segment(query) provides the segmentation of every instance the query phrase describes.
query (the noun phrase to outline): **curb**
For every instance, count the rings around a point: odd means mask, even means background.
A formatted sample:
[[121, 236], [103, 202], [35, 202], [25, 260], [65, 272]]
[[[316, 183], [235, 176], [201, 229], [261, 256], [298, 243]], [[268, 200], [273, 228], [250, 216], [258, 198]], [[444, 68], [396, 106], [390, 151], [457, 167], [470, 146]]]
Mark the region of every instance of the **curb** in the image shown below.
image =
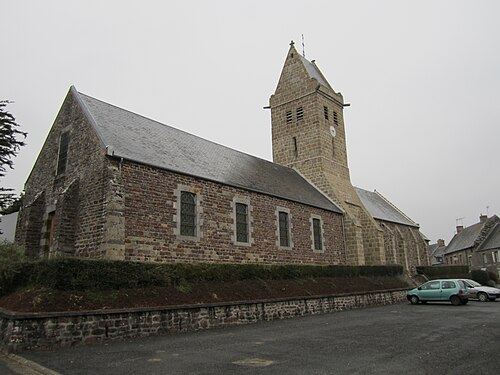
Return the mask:
[[7, 367], [8, 367], [13, 371], [17, 373], [16, 369], [11, 367], [12, 363], [14, 366], [19, 368], [23, 372], [19, 372], [20, 374], [31, 375], [61, 375], [60, 373], [47, 368], [37, 363], [15, 354], [10, 353], [10, 354], [0, 349], [0, 360], [6, 363]]

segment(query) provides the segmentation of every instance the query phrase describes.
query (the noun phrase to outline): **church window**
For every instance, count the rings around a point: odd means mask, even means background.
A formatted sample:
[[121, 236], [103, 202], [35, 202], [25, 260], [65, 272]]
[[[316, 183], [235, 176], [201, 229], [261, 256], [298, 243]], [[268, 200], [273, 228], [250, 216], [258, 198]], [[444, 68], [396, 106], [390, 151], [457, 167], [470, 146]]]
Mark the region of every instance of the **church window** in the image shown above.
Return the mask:
[[176, 224], [173, 230], [174, 234], [181, 240], [187, 240], [200, 241], [203, 237], [202, 233], [203, 221], [203, 198], [200, 188], [179, 184], [174, 192], [176, 199], [174, 206], [176, 210], [176, 215], [173, 217]]
[[66, 169], [67, 162], [67, 158], [69, 142], [69, 132], [66, 131], [61, 134], [59, 141], [59, 149], [57, 167], [56, 171], [56, 175], [60, 175], [65, 173]]
[[333, 120], [335, 125], [338, 125], [338, 115], [336, 111], [333, 111]]
[[184, 236], [189, 236], [196, 237], [196, 195], [193, 193], [185, 191], [181, 191], [181, 203], [180, 226], [180, 234]]
[[324, 106], [324, 118], [327, 120], [329, 120], [329, 110], [327, 106]]
[[236, 203], [236, 241], [239, 242], [245, 243], [249, 242], [249, 230], [248, 209], [248, 205], [241, 203]]
[[297, 122], [298, 121], [303, 120], [304, 116], [303, 107], [298, 107], [296, 111]]
[[298, 153], [297, 138], [295, 137], [293, 137], [293, 145], [294, 155], [294, 159], [297, 159], [298, 157]]
[[279, 211], [279, 238], [280, 246], [283, 247], [290, 247], [290, 230], [289, 215], [287, 212]]
[[286, 114], [286, 122], [287, 124], [292, 122], [292, 111], [287, 111]]
[[232, 209], [232, 229], [233, 233], [231, 239], [235, 245], [242, 246], [251, 246], [254, 242], [252, 236], [253, 229], [252, 228], [252, 215], [251, 217], [252, 208], [249, 198], [237, 196], [233, 198], [231, 205]]
[[314, 250], [322, 250], [322, 233], [321, 222], [319, 218], [313, 218], [312, 221], [313, 236]]
[[483, 264], [487, 264], [488, 263], [487, 254], [485, 253], [482, 254], [483, 260]]

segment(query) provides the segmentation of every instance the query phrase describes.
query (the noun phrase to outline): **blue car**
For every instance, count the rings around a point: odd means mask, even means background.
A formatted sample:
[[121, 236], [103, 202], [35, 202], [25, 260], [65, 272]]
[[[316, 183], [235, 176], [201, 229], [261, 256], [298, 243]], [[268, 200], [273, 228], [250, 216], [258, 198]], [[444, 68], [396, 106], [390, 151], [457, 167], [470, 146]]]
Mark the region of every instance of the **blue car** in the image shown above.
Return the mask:
[[454, 306], [467, 304], [468, 300], [468, 294], [467, 287], [463, 280], [453, 279], [444, 279], [442, 280], [432, 280], [425, 283], [414, 289], [407, 292], [407, 298], [411, 304], [425, 303], [429, 301], [450, 301]]

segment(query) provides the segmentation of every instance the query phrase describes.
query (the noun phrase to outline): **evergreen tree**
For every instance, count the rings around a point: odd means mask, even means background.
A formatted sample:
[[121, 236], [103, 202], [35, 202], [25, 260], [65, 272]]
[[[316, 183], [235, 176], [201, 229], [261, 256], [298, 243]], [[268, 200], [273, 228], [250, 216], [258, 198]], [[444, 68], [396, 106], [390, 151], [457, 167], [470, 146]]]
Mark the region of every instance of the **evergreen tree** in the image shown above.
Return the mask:
[[[20, 126], [17, 124], [13, 115], [8, 112], [5, 108], [10, 102], [3, 99], [0, 103], [0, 178], [5, 176], [8, 168], [13, 169], [13, 159], [17, 154], [21, 146], [25, 145], [24, 140], [28, 134], [17, 129]], [[9, 206], [17, 199], [12, 189], [0, 186], [0, 210], [2, 210]]]

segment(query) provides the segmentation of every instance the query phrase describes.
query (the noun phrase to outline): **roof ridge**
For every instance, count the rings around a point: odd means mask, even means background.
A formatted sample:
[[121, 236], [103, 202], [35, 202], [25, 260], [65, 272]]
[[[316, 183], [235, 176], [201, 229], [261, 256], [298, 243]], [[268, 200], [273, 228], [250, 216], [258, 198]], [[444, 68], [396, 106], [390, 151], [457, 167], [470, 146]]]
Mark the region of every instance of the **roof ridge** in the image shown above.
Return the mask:
[[331, 86], [329, 82], [326, 78], [325, 76], [320, 69], [316, 64], [314, 60], [313, 62], [309, 62], [317, 69], [318, 72], [328, 85], [330, 89], [333, 89], [331, 90], [336, 91]]
[[70, 90], [71, 93], [80, 106], [85, 115], [91, 124], [97, 136], [101, 143], [105, 148], [109, 145], [106, 145], [102, 136], [102, 134], [100, 134], [99, 128], [95, 119], [90, 110], [82, 99], [81, 96], [82, 95], [89, 97], [91, 97], [90, 96], [83, 94], [78, 91], [74, 85], [71, 85]]
[[140, 114], [107, 102], [83, 93], [77, 91], [78, 94], [105, 104], [140, 117], [166, 127], [170, 128], [174, 130], [202, 140], [216, 145], [238, 153], [244, 155], [249, 156], [253, 158], [258, 159], [270, 164], [296, 172], [294, 169], [280, 164], [278, 164], [264, 158], [247, 153], [216, 142], [196, 135], [175, 127], [150, 118]]
[[[330, 89], [335, 92], [335, 91], [326, 78], [319, 68], [315, 63], [310, 61], [306, 58], [303, 56], [299, 54], [302, 64], [304, 67], [308, 76], [317, 80], [319, 84], [324, 86]], [[326, 85], [321, 82], [315, 77], [310, 74], [308, 67], [306, 64], [308, 64], [313, 67], [318, 74], [322, 79]]]
[[[497, 228], [500, 228], [500, 221], [496, 223], [495, 224], [491, 229], [487, 235], [483, 240], [479, 246], [478, 245], [478, 250], [481, 250], [484, 246], [484, 245], [488, 240], [493, 235]], [[484, 224], [486, 224], [485, 222]]]
[[[375, 190], [375, 191], [367, 190], [353, 185], [353, 187], [356, 193], [367, 210], [373, 218], [417, 228], [420, 230], [420, 226], [405, 214], [386, 198]], [[389, 216], [387, 214], [387, 210], [391, 210]], [[425, 240], [430, 241], [426, 236]], [[376, 201], [379, 203], [374, 203]], [[420, 232], [422, 236], [424, 235]]]

